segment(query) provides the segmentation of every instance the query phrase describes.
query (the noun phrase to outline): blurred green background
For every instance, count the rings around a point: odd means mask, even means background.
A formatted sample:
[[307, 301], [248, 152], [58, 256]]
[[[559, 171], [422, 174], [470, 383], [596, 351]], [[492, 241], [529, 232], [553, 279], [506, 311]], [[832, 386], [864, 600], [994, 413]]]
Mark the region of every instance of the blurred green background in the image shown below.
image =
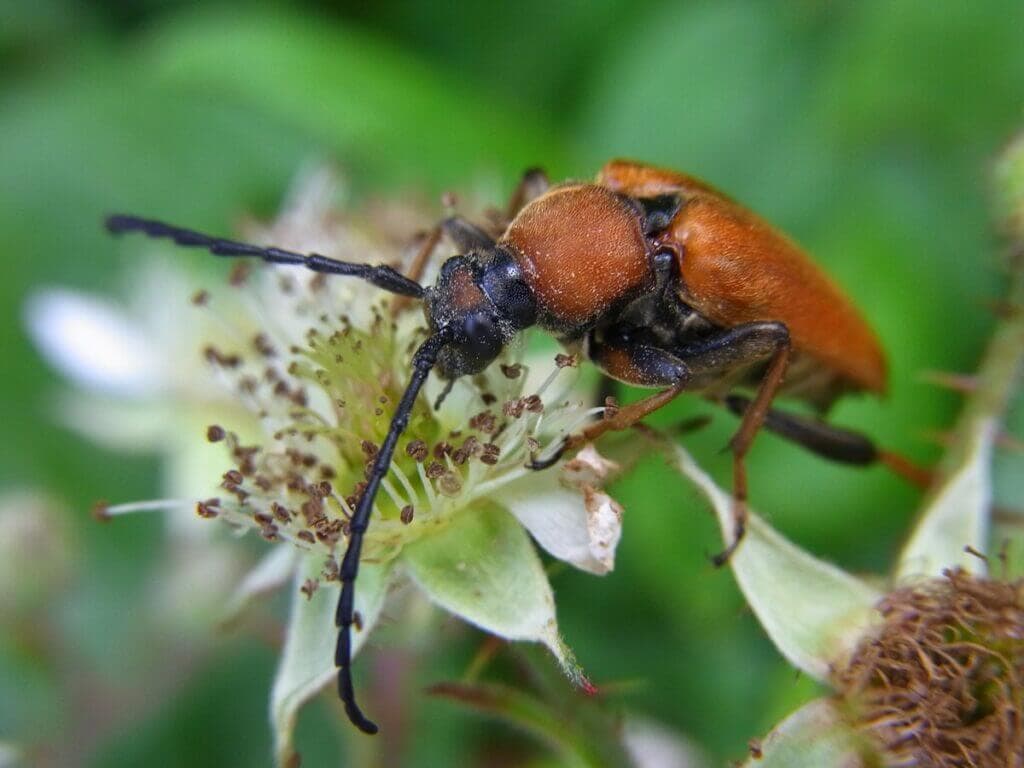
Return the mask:
[[[65, 430], [52, 417], [52, 396], [65, 386], [34, 351], [23, 330], [22, 304], [34, 288], [55, 283], [116, 295], [130, 250], [114, 246], [98, 226], [103, 212], [125, 209], [226, 233], [242, 213], [271, 214], [300, 165], [328, 157], [345, 170], [357, 199], [414, 192], [434, 201], [442, 190], [511, 189], [524, 167], [541, 164], [556, 178], [591, 176], [610, 156], [629, 156], [701, 175], [768, 217], [801, 241], [863, 307], [891, 355], [891, 389], [886, 399], [841, 402], [833, 418], [923, 462], [939, 455], [933, 440], [954, 418], [958, 398], [922, 380], [926, 370], [970, 371], [993, 321], [987, 303], [1000, 295], [987, 186], [991, 160], [1024, 114], [1024, 3], [1006, 2], [706, 2], [527, 0], [501, 7], [482, 3], [93, 2], [0, 0], [0, 246], [3, 250], [0, 488], [48, 490], [66, 509], [57, 519], [68, 539], [70, 572], [0, 626], [0, 738], [30, 746], [39, 765], [265, 765], [271, 757], [266, 701], [275, 657], [273, 628], [168, 639], [138, 619], [163, 533], [157, 517], [136, 517], [99, 527], [87, 513], [95, 498], [144, 499], [156, 494], [157, 460], [107, 452]], [[653, 460], [616, 487], [627, 512], [616, 571], [602, 579], [563, 569], [553, 578], [564, 634], [595, 681], [638, 680], [612, 706], [647, 714], [699, 743], [717, 764], [743, 756], [746, 742], [815, 690], [782, 662], [745, 608], [728, 572], [713, 570], [705, 555], [718, 547], [713, 521], [688, 487]], [[759, 440], [748, 465], [754, 505], [790, 538], [848, 568], [883, 573], [911, 519], [918, 495], [880, 470], [860, 471], [827, 465], [767, 435]], [[519, 764], [546, 759], [544, 748], [420, 691], [431, 683], [460, 676], [481, 640], [474, 633], [444, 631], [445, 644], [417, 654], [409, 733], [388, 748], [355, 746], [328, 701], [307, 708], [297, 740], [307, 765], [335, 764], [343, 752], [359, 762], [417, 766], [493, 764], [484, 745], [497, 734]], [[716, 412], [714, 424], [687, 441], [700, 461], [728, 481], [728, 457], [720, 451], [736, 422]], [[662, 423], [709, 410], [698, 401], [679, 403]], [[394, 627], [384, 646], [402, 647], [402, 627]]]

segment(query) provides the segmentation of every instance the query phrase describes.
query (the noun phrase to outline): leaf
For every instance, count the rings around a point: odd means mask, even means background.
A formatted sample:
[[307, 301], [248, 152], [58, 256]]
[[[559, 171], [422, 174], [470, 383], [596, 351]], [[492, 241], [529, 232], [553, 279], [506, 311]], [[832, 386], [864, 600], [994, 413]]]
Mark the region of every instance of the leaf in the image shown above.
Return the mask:
[[[615, 753], [620, 751], [602, 744], [600, 749], [595, 742], [605, 739], [588, 739], [587, 734], [574, 719], [567, 719], [564, 712], [558, 711], [536, 696], [506, 685], [494, 683], [443, 683], [430, 687], [430, 693], [450, 699], [470, 708], [494, 715], [545, 743], [558, 753], [562, 765], [578, 768], [611, 768], [624, 764], [623, 755]], [[608, 737], [608, 726], [606, 722], [602, 737]]]
[[[877, 617], [874, 607], [882, 595], [862, 581], [834, 566], [811, 556], [784, 538], [756, 515], [750, 513], [745, 537], [729, 561], [738, 583], [753, 611], [780, 652], [795, 666], [820, 681], [827, 681], [831, 665], [847, 653]], [[674, 445], [676, 467], [705, 494], [716, 512], [725, 542], [729, 542], [733, 533], [733, 500], [731, 495], [718, 488], [710, 477], [702, 471], [683, 448]]]
[[744, 765], [748, 768], [860, 768], [867, 765], [863, 758], [863, 744], [861, 738], [843, 722], [833, 702], [826, 699], [817, 699], [800, 708], [775, 727], [758, 745], [760, 756], [752, 756]]
[[[299, 590], [307, 579], [319, 579], [325, 561], [321, 555], [307, 555], [301, 563], [295, 577], [292, 607], [283, 650], [271, 694], [271, 719], [275, 737], [275, 754], [279, 765], [286, 765], [293, 754], [292, 737], [299, 708], [335, 677], [334, 655], [337, 635], [334, 619], [340, 588], [338, 582], [322, 582], [308, 599]], [[365, 642], [380, 614], [389, 581], [389, 566], [362, 563], [360, 569], [355, 598], [355, 608], [362, 617], [362, 630], [354, 634], [352, 651], [354, 656]]]
[[507, 639], [541, 642], [552, 652], [574, 684], [583, 684], [582, 673], [558, 632], [553, 594], [542, 564], [524, 530], [509, 513], [494, 507], [477, 507], [464, 511], [444, 530], [407, 546], [403, 552], [403, 559], [410, 577], [434, 603], [488, 632]]

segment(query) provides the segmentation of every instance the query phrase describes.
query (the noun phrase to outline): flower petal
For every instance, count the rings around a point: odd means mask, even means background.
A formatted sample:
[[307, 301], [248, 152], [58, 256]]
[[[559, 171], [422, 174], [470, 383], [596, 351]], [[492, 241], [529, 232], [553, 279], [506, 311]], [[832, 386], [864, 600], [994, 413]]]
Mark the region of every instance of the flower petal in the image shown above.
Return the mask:
[[245, 575], [232, 594], [225, 609], [222, 621], [230, 622], [246, 609], [253, 599], [284, 585], [292, 576], [301, 555], [296, 549], [290, 546], [272, 546], [253, 568]]
[[181, 426], [182, 407], [173, 407], [170, 402], [160, 402], [155, 399], [116, 398], [109, 395], [95, 395], [77, 391], [73, 393], [62, 393], [56, 400], [56, 411], [60, 422], [79, 434], [100, 445], [113, 451], [132, 452], [155, 452], [167, 446], [169, 432]]
[[690, 742], [682, 736], [661, 723], [643, 717], [631, 716], [624, 721], [622, 738], [624, 746], [631, 759], [631, 764], [636, 768], [700, 768], [710, 764], [705, 756]]
[[31, 296], [25, 306], [25, 321], [30, 335], [48, 362], [68, 378], [85, 387], [110, 394], [137, 396], [153, 393], [159, 388], [162, 368], [158, 352], [127, 316], [108, 302], [65, 289], [50, 289]]
[[806, 704], [777, 725], [759, 745], [759, 756], [752, 756], [744, 765], [748, 768], [819, 768], [826, 766], [840, 768], [858, 768], [866, 764], [863, 758], [863, 742], [856, 732], [844, 723], [833, 702], [826, 699], [817, 699]]
[[578, 685], [583, 681], [582, 674], [558, 633], [553, 595], [541, 562], [522, 527], [504, 510], [493, 507], [466, 509], [446, 529], [407, 546], [402, 556], [410, 577], [434, 603], [485, 630], [506, 639], [542, 642], [555, 655], [567, 675]]
[[0, 768], [16, 768], [21, 762], [23, 756], [21, 751], [14, 745], [8, 742], [0, 742]]
[[580, 490], [572, 490], [560, 484], [557, 472], [539, 472], [523, 477], [507, 485], [494, 495], [494, 500], [510, 511], [527, 529], [540, 546], [555, 557], [569, 563], [582, 570], [600, 575], [610, 572], [614, 566], [615, 551], [621, 535], [622, 508], [609, 496], [588, 486]]
[[947, 476], [930, 501], [900, 556], [895, 574], [897, 582], [916, 577], [940, 577], [944, 570], [958, 566], [973, 574], [982, 575], [987, 571], [984, 559], [965, 551], [966, 545], [981, 553], [987, 549], [989, 516], [992, 493], [991, 470], [993, 442], [1000, 428], [997, 419], [982, 419], [974, 423], [967, 436], [967, 448], [962, 462]]
[[[337, 635], [334, 618], [341, 586], [336, 582], [322, 582], [308, 599], [298, 591], [307, 579], [318, 579], [323, 569], [323, 557], [318, 554], [305, 557], [296, 574], [292, 607], [284, 647], [271, 694], [271, 721], [275, 736], [275, 752], [279, 765], [285, 765], [292, 755], [292, 736], [299, 708], [335, 677], [334, 654]], [[355, 607], [362, 618], [363, 629], [353, 636], [353, 655], [361, 648], [377, 620], [383, 604], [389, 581], [389, 567], [364, 563], [360, 568]]]
[[[836, 567], [813, 557], [788, 541], [752, 512], [744, 539], [729, 561], [739, 585], [752, 609], [778, 649], [792, 664], [818, 680], [826, 681], [831, 664], [851, 650], [865, 629], [875, 621], [877, 616], [874, 606], [883, 596], [867, 584]], [[718, 517], [724, 540], [729, 542], [733, 533], [733, 500], [731, 495], [718, 488], [712, 479], [701, 470], [683, 448], [674, 445], [676, 466], [709, 498]]]

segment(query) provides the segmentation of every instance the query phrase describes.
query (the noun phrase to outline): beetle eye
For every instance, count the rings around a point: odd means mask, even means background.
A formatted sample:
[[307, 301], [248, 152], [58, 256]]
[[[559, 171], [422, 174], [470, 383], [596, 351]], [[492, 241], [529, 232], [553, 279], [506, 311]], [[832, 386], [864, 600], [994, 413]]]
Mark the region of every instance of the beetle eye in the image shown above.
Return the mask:
[[503, 339], [501, 330], [495, 318], [488, 312], [470, 312], [465, 319], [463, 329], [465, 339], [463, 347], [466, 354], [480, 361], [489, 361], [495, 358], [500, 352], [503, 345]]

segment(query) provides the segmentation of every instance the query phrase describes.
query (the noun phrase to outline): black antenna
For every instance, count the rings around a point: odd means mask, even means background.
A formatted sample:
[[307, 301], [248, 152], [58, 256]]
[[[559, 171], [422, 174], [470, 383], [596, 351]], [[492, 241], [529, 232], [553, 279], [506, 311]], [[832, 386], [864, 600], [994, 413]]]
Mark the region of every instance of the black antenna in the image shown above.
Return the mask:
[[375, 266], [366, 264], [343, 262], [314, 253], [305, 255], [273, 247], [263, 247], [214, 237], [154, 220], [121, 214], [109, 216], [105, 222], [108, 231], [116, 235], [131, 232], [140, 232], [152, 238], [167, 238], [184, 247], [202, 247], [219, 256], [232, 257], [256, 257], [275, 264], [301, 265], [315, 272], [344, 275], [361, 278], [389, 292], [421, 299], [424, 294], [424, 287], [386, 265]]
[[366, 486], [357, 504], [349, 524], [349, 541], [339, 572], [342, 588], [336, 614], [336, 625], [339, 629], [335, 660], [338, 671], [338, 691], [350, 721], [366, 734], [375, 734], [379, 727], [367, 718], [356, 703], [351, 671], [351, 629], [354, 611], [354, 583], [357, 575], [363, 538], [381, 481], [388, 472], [397, 441], [406, 428], [413, 405], [420, 390], [437, 360], [439, 353], [448, 339], [448, 334], [443, 330], [429, 337], [415, 352], [412, 363], [413, 369], [412, 376], [392, 418], [388, 432], [378, 451], [368, 477]]
[[[336, 613], [336, 625], [339, 629], [335, 660], [338, 671], [338, 691], [350, 721], [367, 734], [377, 734], [378, 726], [364, 716], [355, 700], [351, 671], [351, 630], [354, 614], [354, 583], [357, 576], [362, 543], [380, 483], [386, 475], [399, 438], [406, 428], [415, 400], [451, 334], [445, 329], [441, 329], [425, 340], [415, 352], [412, 363], [412, 376], [392, 418], [389, 429], [370, 470], [365, 488], [348, 525], [349, 540], [340, 568], [341, 592]], [[215, 255], [229, 257], [256, 257], [271, 263], [303, 266], [315, 272], [353, 276], [367, 281], [389, 292], [423, 299], [425, 288], [388, 266], [343, 262], [315, 254], [305, 255], [273, 247], [263, 247], [214, 237], [154, 220], [128, 215], [111, 215], [105, 221], [107, 230], [116, 235], [137, 231], [153, 238], [167, 238], [182, 246], [205, 248]]]

